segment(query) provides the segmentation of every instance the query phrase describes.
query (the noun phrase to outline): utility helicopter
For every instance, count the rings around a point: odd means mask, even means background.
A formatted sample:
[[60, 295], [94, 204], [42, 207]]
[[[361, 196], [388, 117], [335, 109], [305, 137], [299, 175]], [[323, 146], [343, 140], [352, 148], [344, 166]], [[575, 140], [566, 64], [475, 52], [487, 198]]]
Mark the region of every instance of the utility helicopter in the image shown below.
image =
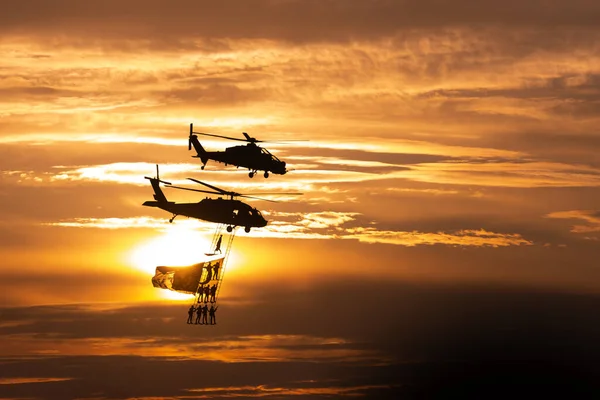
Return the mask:
[[[231, 137], [193, 131], [193, 124], [191, 122], [188, 143], [188, 151], [193, 147], [198, 154], [193, 158], [200, 158], [203, 164], [201, 168], [203, 170], [210, 159], [227, 165], [231, 164], [239, 168], [240, 167], [248, 168], [250, 179], [259, 171], [264, 171], [264, 177], [268, 178], [270, 172], [276, 174], [283, 175], [288, 172], [285, 162], [279, 159], [264, 148], [256, 144], [265, 142], [249, 136], [246, 132], [242, 132], [245, 139]], [[206, 151], [200, 143], [198, 139], [197, 135], [201, 135], [228, 139], [247, 142], [246, 145], [235, 146], [226, 148], [225, 151]]]
[[[144, 177], [149, 180], [154, 191], [154, 201], [145, 201], [142, 206], [156, 207], [174, 214], [169, 220], [170, 224], [179, 215], [217, 223], [227, 224], [227, 232], [232, 232], [234, 227], [243, 226], [247, 234], [252, 227], [263, 227], [267, 225], [267, 221], [257, 209], [239, 200], [235, 200], [234, 197], [243, 197], [275, 202], [275, 201], [224, 190], [217, 187], [192, 178], [188, 179], [211, 189], [211, 191], [184, 187], [174, 186], [169, 182], [160, 179], [158, 165], [156, 165], [156, 178]], [[164, 183], [168, 187], [204, 193], [221, 195], [230, 197], [229, 199], [220, 197], [216, 199], [207, 197], [199, 202], [195, 203], [177, 203], [168, 201], [159, 184]], [[256, 193], [263, 195], [299, 195], [303, 193]]]

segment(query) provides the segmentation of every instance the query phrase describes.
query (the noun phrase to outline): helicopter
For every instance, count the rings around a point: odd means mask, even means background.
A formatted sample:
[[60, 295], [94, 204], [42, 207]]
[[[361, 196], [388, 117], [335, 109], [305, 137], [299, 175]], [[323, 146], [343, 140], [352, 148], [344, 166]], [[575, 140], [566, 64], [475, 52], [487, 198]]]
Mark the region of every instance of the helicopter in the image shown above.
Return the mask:
[[[230, 164], [239, 167], [248, 168], [250, 178], [254, 177], [257, 171], [264, 171], [264, 177], [269, 178], [269, 172], [280, 175], [286, 174], [289, 170], [286, 169], [286, 163], [279, 159], [264, 148], [256, 144], [265, 142], [249, 136], [246, 132], [242, 132], [245, 138], [243, 139], [193, 131], [193, 124], [191, 122], [188, 143], [188, 151], [193, 147], [198, 154], [193, 158], [200, 158], [203, 164], [201, 168], [203, 171], [209, 159], [228, 165]], [[222, 138], [239, 141], [244, 141], [248, 144], [236, 146], [226, 148], [225, 151], [206, 151], [200, 143], [198, 139], [197, 135], [201, 135]]]
[[[158, 165], [156, 165], [156, 178], [144, 177], [149, 180], [154, 191], [154, 201], [145, 201], [142, 206], [156, 207], [174, 214], [169, 220], [170, 224], [179, 215], [217, 223], [227, 224], [227, 232], [232, 232], [234, 227], [243, 226], [246, 233], [253, 227], [257, 228], [266, 226], [267, 222], [259, 210], [239, 200], [235, 200], [234, 197], [243, 197], [275, 202], [275, 201], [224, 190], [204, 182], [192, 178], [188, 179], [211, 189], [211, 191], [184, 187], [174, 186], [169, 182], [160, 179]], [[159, 184], [164, 183], [168, 187], [179, 189], [218, 195], [229, 196], [229, 199], [220, 197], [216, 199], [207, 197], [199, 202], [195, 203], [177, 203], [168, 201]], [[265, 195], [275, 194], [282, 195], [298, 195], [303, 193], [258, 193]]]

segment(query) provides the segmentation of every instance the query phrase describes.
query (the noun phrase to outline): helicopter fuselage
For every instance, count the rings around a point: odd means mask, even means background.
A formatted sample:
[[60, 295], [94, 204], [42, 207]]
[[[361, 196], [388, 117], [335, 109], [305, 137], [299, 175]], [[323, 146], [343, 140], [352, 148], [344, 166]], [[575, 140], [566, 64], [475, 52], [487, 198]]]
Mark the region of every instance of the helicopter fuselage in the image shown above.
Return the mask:
[[258, 210], [239, 200], [216, 198], [218, 199], [206, 198], [196, 203], [180, 203], [156, 201], [147, 201], [142, 205], [156, 207], [172, 213], [174, 216], [179, 215], [211, 222], [226, 224], [230, 226], [242, 226], [248, 229], [252, 227], [263, 227], [267, 225], [267, 222]]
[[196, 135], [192, 135], [190, 140], [197, 152], [196, 158], [200, 158], [203, 164], [203, 168], [209, 160], [211, 160], [233, 166], [246, 168], [252, 172], [261, 171], [265, 171], [267, 177], [269, 172], [280, 175], [284, 175], [287, 171], [285, 162], [280, 160], [265, 149], [253, 143], [249, 143], [244, 145], [229, 147], [224, 151], [207, 151], [203, 148], [198, 140]]

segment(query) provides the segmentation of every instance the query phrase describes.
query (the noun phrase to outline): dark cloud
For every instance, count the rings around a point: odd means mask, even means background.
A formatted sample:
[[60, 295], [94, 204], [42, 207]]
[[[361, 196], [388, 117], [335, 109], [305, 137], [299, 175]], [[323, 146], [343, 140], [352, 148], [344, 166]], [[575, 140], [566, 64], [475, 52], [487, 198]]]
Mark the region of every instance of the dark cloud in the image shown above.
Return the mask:
[[[522, 99], [552, 99], [590, 101], [596, 101], [600, 100], [600, 75], [592, 74], [587, 74], [582, 76], [566, 75], [543, 79], [538, 79], [534, 82], [529, 82], [525, 81], [521, 87], [513, 88], [504, 88], [454, 89], [442, 89], [426, 92], [418, 95], [417, 97], [428, 98], [437, 97], [460, 98], [481, 98], [496, 97]], [[581, 83], [569, 84], [569, 81], [575, 79], [583, 82]]]
[[[598, 296], [571, 295], [506, 287], [463, 285], [431, 285], [396, 283], [369, 278], [351, 282], [324, 280], [311, 286], [293, 289], [271, 286], [267, 292], [251, 286], [251, 305], [223, 303], [219, 312], [219, 325], [212, 327], [188, 326], [184, 323], [186, 305], [167, 305], [147, 304], [122, 308], [75, 305], [1, 309], [0, 335], [14, 343], [11, 357], [2, 359], [0, 370], [4, 378], [43, 377], [72, 378], [68, 381], [9, 385], [2, 388], [4, 396], [37, 396], [43, 398], [64, 398], [65, 392], [82, 397], [101, 394], [108, 398], [181, 395], [191, 390], [206, 390], [210, 393], [246, 391], [251, 397], [262, 384], [265, 388], [306, 389], [308, 398], [321, 398], [311, 390], [331, 388], [339, 398], [343, 388], [371, 398], [397, 398], [398, 394], [416, 396], [460, 393], [467, 398], [514, 393], [598, 393], [600, 349], [597, 342], [598, 327], [595, 323]], [[341, 348], [373, 351], [388, 362], [326, 361], [307, 363], [291, 358], [273, 362], [223, 362], [201, 360], [208, 351], [235, 352], [241, 357], [250, 352], [250, 337], [268, 338], [260, 343], [266, 349], [296, 352], [318, 351], [321, 358]], [[77, 347], [78, 340], [93, 340], [119, 343], [124, 339], [126, 349], [138, 340], [153, 339], [142, 343], [144, 351], [166, 345], [175, 345], [182, 349], [177, 357], [95, 356], [80, 348], [74, 356], [18, 354], [18, 348], [29, 340], [33, 343], [57, 343], [61, 352]], [[338, 343], [327, 346], [287, 345], [284, 337], [338, 338]], [[225, 340], [241, 347], [211, 349], [210, 345]], [[134, 355], [143, 350], [129, 347]]]
[[600, 9], [594, 2], [586, 1], [550, 3], [539, 0], [525, 3], [514, 1], [507, 3], [487, 2], [483, 3], [470, 0], [449, 3], [442, 1], [421, 2], [417, 1], [394, 1], [350, 2], [338, 0], [328, 1], [274, 1], [270, 0], [244, 1], [231, 0], [217, 3], [208, 1], [179, 1], [166, 4], [160, 0], [122, 3], [113, 0], [85, 6], [74, 0], [26, 3], [12, 1], [8, 3], [0, 25], [5, 33], [21, 34], [35, 32], [58, 35], [77, 34], [86, 36], [154, 38], [160, 37], [264, 38], [297, 41], [343, 40], [355, 38], [371, 38], [389, 35], [401, 29], [437, 26], [483, 25], [526, 26], [593, 26], [600, 20]]

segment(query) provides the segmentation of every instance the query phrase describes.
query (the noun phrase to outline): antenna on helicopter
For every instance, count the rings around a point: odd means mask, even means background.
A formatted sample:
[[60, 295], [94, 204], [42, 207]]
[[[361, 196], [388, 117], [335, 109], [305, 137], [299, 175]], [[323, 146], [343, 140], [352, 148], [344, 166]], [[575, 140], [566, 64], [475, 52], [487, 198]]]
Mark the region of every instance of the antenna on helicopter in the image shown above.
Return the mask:
[[154, 178], [148, 177], [146, 176], [143, 178], [147, 179], [152, 180], [150, 181], [155, 180], [162, 183], [167, 185], [171, 185], [171, 183], [166, 181], [160, 180], [159, 175], [159, 168], [157, 163], [156, 165], [156, 177]]

